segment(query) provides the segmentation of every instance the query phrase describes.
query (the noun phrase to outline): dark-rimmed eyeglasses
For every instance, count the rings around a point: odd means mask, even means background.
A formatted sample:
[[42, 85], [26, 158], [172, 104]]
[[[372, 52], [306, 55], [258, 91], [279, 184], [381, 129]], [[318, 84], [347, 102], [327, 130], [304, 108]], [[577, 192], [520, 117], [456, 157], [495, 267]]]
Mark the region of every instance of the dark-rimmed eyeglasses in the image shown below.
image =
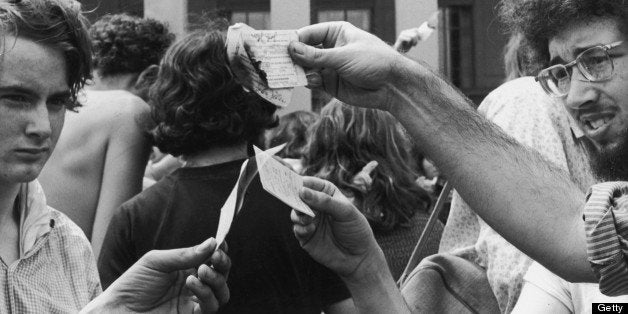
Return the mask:
[[573, 67], [577, 66], [581, 74], [590, 82], [597, 82], [607, 80], [611, 78], [614, 68], [614, 64], [608, 51], [622, 44], [622, 40], [605, 45], [601, 45], [592, 47], [584, 51], [577, 56], [575, 60], [566, 64], [560, 64], [554, 65], [540, 71], [536, 78], [547, 94], [553, 97], [563, 97], [567, 95], [570, 89]]

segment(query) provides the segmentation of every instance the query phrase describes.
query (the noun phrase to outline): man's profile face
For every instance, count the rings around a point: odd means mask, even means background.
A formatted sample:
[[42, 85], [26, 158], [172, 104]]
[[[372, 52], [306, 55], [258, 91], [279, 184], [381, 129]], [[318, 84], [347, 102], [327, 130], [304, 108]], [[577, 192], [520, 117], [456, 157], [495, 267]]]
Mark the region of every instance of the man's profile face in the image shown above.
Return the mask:
[[0, 184], [10, 184], [30, 181], [36, 178], [53, 150], [62, 128], [65, 114], [65, 106], [70, 96], [70, 89], [67, 82], [65, 61], [61, 51], [27, 39], [8, 36], [4, 40], [4, 53], [0, 60]]
[[[592, 161], [592, 167], [600, 179], [609, 180], [615, 180], [619, 179], [628, 180], [628, 41], [621, 45], [608, 51], [614, 66], [614, 70], [610, 79], [598, 82], [588, 82], [576, 66], [572, 67], [571, 82], [569, 92], [562, 100], [568, 111], [577, 122], [590, 142], [588, 148]], [[565, 64], [576, 59], [579, 53], [591, 47], [626, 40], [615, 21], [607, 18], [600, 18], [589, 21], [578, 21], [570, 24], [549, 42], [550, 64]]]

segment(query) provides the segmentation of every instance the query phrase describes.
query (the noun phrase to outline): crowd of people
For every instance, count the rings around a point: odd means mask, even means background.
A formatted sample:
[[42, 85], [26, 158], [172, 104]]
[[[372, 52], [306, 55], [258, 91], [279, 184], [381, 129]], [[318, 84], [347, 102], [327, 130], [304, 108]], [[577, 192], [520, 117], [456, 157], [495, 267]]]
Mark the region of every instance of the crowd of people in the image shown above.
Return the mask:
[[[490, 93], [478, 107], [434, 71], [402, 54], [424, 39], [418, 31], [405, 31], [393, 46], [345, 22], [321, 23], [296, 30], [300, 39], [289, 44], [288, 51], [294, 62], [306, 68], [309, 88], [321, 89], [335, 97], [318, 113], [299, 111], [279, 116], [276, 107], [239, 81], [229, 67], [225, 46], [227, 22], [217, 18], [176, 39], [164, 22], [122, 14], [105, 16], [90, 26], [81, 12], [80, 2], [72, 0], [19, 0], [0, 2], [0, 285], [0, 313], [146, 312], [211, 313], [423, 313], [427, 312], [590, 313], [594, 303], [626, 303], [628, 299], [628, 195], [628, 4], [619, 0], [500, 0], [498, 14], [512, 37], [505, 51], [506, 82]], [[271, 148], [285, 144], [274, 158], [304, 178], [298, 196], [316, 212], [314, 217], [299, 213], [264, 190], [252, 146]], [[434, 203], [448, 199], [447, 191], [436, 196], [443, 176], [455, 187], [448, 217], [439, 220], [433, 212]], [[233, 203], [237, 213], [224, 243], [215, 240], [223, 215]]]

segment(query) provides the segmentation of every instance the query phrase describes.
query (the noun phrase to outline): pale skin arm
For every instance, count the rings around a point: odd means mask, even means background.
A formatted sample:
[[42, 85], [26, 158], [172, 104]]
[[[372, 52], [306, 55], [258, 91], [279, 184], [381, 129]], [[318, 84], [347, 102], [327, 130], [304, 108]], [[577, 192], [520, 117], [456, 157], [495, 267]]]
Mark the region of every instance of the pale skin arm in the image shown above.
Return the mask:
[[411, 313], [408, 308], [390, 272], [382, 251], [377, 244], [367, 220], [332, 183], [318, 178], [305, 177], [301, 198], [313, 209], [318, 212], [314, 218], [292, 211], [291, 218], [294, 224], [294, 232], [301, 246], [318, 262], [336, 272], [344, 282], [351, 293], [355, 309], [351, 308], [349, 303], [342, 304], [345, 310], [353, 312], [356, 308], [359, 313]]
[[107, 149], [99, 199], [96, 211], [91, 239], [94, 255], [98, 257], [110, 221], [114, 211], [124, 202], [140, 192], [141, 192], [143, 175], [150, 151], [150, 142], [142, 128], [141, 119], [146, 119], [149, 109], [148, 105], [137, 98], [137, 102], [129, 104], [119, 114], [118, 118], [111, 126], [111, 134]]
[[561, 302], [535, 285], [526, 282], [515, 307], [511, 313], [514, 314], [531, 314], [535, 313], [540, 314], [550, 313], [555, 314], [568, 314], [572, 312]]
[[533, 284], [527, 283], [524, 286], [518, 301], [511, 313], [514, 314], [525, 314], [532, 313], [543, 314], [547, 313], [558, 314], [568, 314], [572, 312], [567, 309], [564, 304], [549, 294]]
[[[451, 181], [462, 196], [490, 226], [518, 248], [553, 272], [570, 281], [596, 281], [587, 260], [584, 227], [581, 215], [585, 196], [563, 171], [551, 165], [537, 153], [523, 147], [473, 110], [468, 99], [425, 66], [403, 57], [376, 37], [360, 30], [347, 23], [336, 22], [309, 26], [298, 30], [301, 43], [293, 42], [289, 49], [294, 61], [310, 68], [324, 68], [319, 77], [310, 74], [308, 81], [310, 87], [324, 87], [326, 91], [349, 104], [374, 107], [391, 112], [403, 125], [426, 154]], [[325, 49], [311, 47], [321, 43]]]

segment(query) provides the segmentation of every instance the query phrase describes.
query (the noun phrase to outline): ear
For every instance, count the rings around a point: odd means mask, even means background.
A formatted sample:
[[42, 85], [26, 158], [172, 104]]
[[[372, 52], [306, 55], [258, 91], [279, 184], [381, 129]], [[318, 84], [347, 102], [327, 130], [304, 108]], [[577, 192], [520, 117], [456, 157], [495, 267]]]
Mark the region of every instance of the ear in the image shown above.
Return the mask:
[[142, 98], [142, 99], [147, 100], [148, 96], [148, 91], [153, 82], [156, 80], [159, 69], [158, 65], [153, 64], [149, 66], [140, 73], [135, 82], [134, 86], [135, 94]]
[[137, 87], [150, 86], [155, 80], [157, 76], [159, 69], [158, 65], [153, 64], [149, 66], [140, 73], [136, 81], [135, 85], [136, 89]]

